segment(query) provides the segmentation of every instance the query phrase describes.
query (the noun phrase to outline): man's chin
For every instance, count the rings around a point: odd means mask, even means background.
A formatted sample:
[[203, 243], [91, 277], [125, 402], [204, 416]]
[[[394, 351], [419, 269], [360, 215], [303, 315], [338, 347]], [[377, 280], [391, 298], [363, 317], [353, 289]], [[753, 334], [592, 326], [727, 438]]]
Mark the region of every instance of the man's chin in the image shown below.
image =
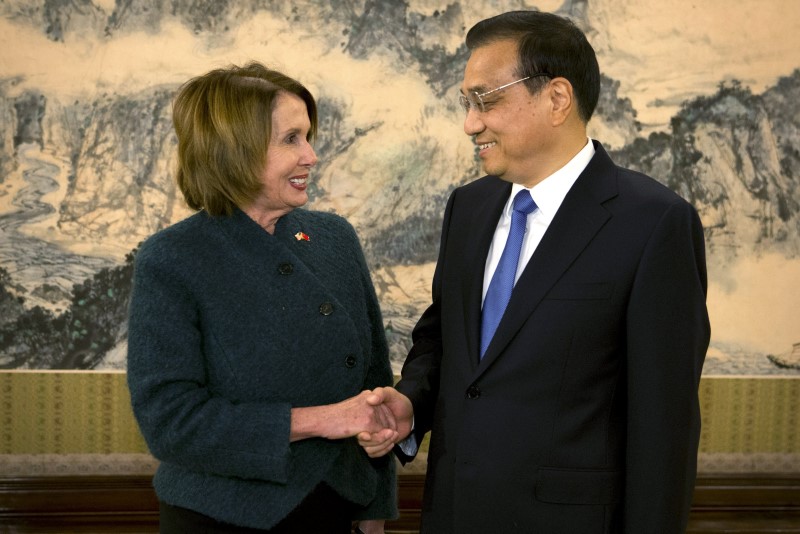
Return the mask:
[[500, 169], [484, 162], [483, 162], [481, 167], [484, 174], [489, 175], [496, 176], [502, 178], [503, 171]]
[[502, 180], [507, 182], [514, 183], [514, 180], [510, 178], [508, 174], [503, 171], [499, 169], [496, 169], [484, 167], [483, 170], [486, 175], [494, 176]]
[[527, 184], [525, 179], [521, 177], [516, 177], [504, 171], [500, 171], [496, 170], [493, 172], [489, 169], [484, 167], [484, 173], [487, 175], [496, 177], [503, 181], [513, 184], [518, 184], [522, 185], [526, 187], [532, 187]]

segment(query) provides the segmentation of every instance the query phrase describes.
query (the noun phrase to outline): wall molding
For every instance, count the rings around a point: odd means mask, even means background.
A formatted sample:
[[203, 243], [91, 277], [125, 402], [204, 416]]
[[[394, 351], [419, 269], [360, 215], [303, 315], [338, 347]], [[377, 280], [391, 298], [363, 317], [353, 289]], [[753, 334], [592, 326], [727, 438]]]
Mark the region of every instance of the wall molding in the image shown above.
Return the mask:
[[[49, 476], [0, 477], [0, 531], [12, 526], [15, 532], [47, 532], [49, 528], [69, 526], [81, 532], [93, 532], [92, 525], [111, 529], [116, 532], [157, 531], [158, 511], [150, 475], [66, 476]], [[697, 481], [689, 533], [754, 532], [800, 533], [800, 473], [782, 474], [720, 474], [700, 476]], [[419, 523], [424, 474], [400, 474], [399, 481], [400, 518], [387, 524], [387, 532], [414, 532]]]

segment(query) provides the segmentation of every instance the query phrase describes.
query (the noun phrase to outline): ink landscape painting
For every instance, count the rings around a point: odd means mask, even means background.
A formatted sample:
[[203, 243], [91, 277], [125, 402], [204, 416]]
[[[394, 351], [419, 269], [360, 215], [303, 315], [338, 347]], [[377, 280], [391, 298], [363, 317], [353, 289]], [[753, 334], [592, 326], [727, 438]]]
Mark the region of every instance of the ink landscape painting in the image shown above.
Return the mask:
[[133, 260], [138, 245], [151, 234], [189, 215], [174, 181], [176, 146], [170, 115], [171, 100], [181, 83], [212, 68], [258, 60], [304, 82], [319, 101], [320, 129], [308, 208], [335, 212], [349, 219], [359, 233], [381, 304], [395, 370], [399, 370], [410, 344], [410, 331], [428, 303], [445, 201], [452, 189], [482, 176], [474, 146], [462, 129], [463, 115], [456, 98], [468, 52], [462, 42], [467, 29], [480, 19], [511, 9], [538, 9], [567, 15], [585, 30], [597, 52], [603, 77], [601, 101], [589, 128], [618, 164], [650, 174], [696, 206], [706, 231], [712, 340], [704, 371], [706, 375], [800, 376], [800, 55], [800, 2], [792, 0], [753, 1], [564, 0], [518, 1], [355, 0], [276, 2], [261, 0], [51, 0], [46, 2], [0, 1], [0, 370], [124, 371], [126, 359], [126, 314]]

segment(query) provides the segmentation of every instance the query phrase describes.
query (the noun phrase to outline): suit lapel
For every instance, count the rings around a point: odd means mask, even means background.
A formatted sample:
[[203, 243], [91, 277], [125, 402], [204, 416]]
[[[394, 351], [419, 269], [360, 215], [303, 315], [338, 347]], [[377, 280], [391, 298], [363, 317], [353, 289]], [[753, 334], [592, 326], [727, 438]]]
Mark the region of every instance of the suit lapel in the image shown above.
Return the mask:
[[474, 229], [474, 235], [470, 241], [463, 266], [465, 273], [462, 279], [463, 287], [465, 318], [465, 331], [467, 335], [469, 361], [473, 369], [478, 365], [480, 347], [481, 311], [483, 283], [486, 260], [496, 228], [503, 210], [511, 191], [511, 184], [497, 179], [499, 186], [494, 188], [487, 194], [481, 196], [479, 203], [472, 211], [470, 228]]
[[542, 299], [585, 248], [611, 216], [601, 203], [616, 195], [616, 168], [601, 146], [595, 143], [596, 154], [570, 190], [549, 227], [514, 288], [510, 302], [484, 357], [478, 366], [477, 372], [481, 373], [490, 366], [536, 309]]

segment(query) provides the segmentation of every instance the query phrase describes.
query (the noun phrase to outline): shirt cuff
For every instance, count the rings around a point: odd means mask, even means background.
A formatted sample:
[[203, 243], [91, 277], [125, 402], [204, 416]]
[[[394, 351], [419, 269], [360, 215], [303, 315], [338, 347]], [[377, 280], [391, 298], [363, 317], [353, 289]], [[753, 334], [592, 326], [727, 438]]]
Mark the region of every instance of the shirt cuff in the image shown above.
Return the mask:
[[412, 421], [411, 432], [408, 437], [401, 441], [396, 444], [404, 454], [410, 457], [414, 457], [417, 453], [419, 448], [414, 431], [415, 422], [413, 418]]

